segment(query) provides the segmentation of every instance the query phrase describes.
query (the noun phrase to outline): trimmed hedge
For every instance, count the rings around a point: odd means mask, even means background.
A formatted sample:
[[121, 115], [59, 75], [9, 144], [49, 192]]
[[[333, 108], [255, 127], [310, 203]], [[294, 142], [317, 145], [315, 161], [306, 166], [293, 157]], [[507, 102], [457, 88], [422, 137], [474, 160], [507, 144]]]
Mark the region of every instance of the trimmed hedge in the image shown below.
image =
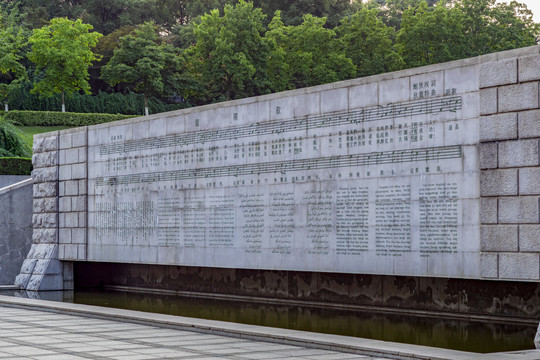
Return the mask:
[[[144, 114], [144, 95], [133, 93], [108, 93], [100, 91], [93, 95], [75, 93], [65, 97], [65, 101], [66, 109], [71, 112], [84, 113], [96, 113], [123, 114], [140, 115]], [[59, 111], [61, 108], [61, 95], [58, 93], [51, 97], [46, 97], [30, 93], [30, 90], [33, 86], [32, 82], [28, 81], [20, 87], [12, 92], [9, 97], [8, 102], [10, 109], [16, 110], [37, 111]], [[153, 114], [190, 107], [189, 103], [167, 103], [159, 99], [153, 97], [149, 97], [148, 102], [150, 113]]]
[[31, 175], [32, 167], [32, 160], [29, 158], [0, 157], [0, 175]]
[[4, 119], [18, 125], [25, 126], [70, 126], [75, 127], [80, 126], [93, 125], [131, 118], [137, 117], [133, 115], [107, 114], [82, 113], [38, 111], [27, 111], [11, 110], [3, 115]]

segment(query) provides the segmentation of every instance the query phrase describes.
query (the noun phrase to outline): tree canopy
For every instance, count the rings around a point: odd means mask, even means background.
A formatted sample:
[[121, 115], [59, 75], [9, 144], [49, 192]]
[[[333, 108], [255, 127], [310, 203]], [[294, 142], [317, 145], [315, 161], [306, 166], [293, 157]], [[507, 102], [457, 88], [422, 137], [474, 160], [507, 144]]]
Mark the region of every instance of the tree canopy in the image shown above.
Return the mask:
[[147, 97], [151, 95], [158, 96], [172, 96], [184, 91], [182, 86], [186, 83], [182, 75], [182, 63], [178, 51], [172, 46], [160, 41], [156, 26], [151, 22], [147, 22], [129, 34], [120, 38], [119, 43], [108, 63], [102, 69], [102, 78], [111, 85], [122, 84], [137, 92], [143, 93], [145, 102], [145, 114], [148, 115]]
[[[36, 64], [36, 70], [39, 74], [32, 91], [48, 96], [55, 93], [68, 94], [79, 91], [90, 93], [88, 66], [98, 58], [93, 52], [91, 48], [96, 45], [101, 34], [94, 32], [89, 32], [93, 25], [85, 24], [80, 20], [72, 21], [65, 18], [53, 18], [50, 25], [35, 30], [28, 40], [32, 47], [28, 55], [28, 59]], [[65, 111], [64, 101], [62, 103], [62, 111]]]
[[[540, 32], [526, 6], [518, 2], [498, 3], [494, 0], [352, 0], [278, 0], [270, 2], [259, 0], [62, 0], [5, 0], [0, 3], [0, 101], [15, 102], [13, 97], [28, 99], [27, 108], [43, 102], [32, 99], [27, 90], [47, 95], [58, 93], [99, 93], [102, 100], [106, 93], [114, 98], [144, 94], [144, 99], [163, 104], [160, 109], [190, 106], [269, 93], [463, 58], [535, 44]], [[51, 109], [46, 104], [35, 109]]]

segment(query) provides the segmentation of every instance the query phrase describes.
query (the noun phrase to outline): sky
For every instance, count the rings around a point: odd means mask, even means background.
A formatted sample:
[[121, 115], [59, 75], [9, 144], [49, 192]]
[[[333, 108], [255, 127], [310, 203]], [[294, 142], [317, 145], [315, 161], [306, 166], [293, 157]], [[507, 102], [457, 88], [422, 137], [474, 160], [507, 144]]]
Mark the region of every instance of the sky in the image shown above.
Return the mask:
[[[527, 5], [528, 9], [530, 9], [533, 13], [533, 19], [536, 23], [540, 23], [540, 0], [516, 0], [520, 3], [523, 3]], [[499, 2], [505, 2], [509, 4], [510, 0], [505, 0], [503, 1], [496, 1]]]

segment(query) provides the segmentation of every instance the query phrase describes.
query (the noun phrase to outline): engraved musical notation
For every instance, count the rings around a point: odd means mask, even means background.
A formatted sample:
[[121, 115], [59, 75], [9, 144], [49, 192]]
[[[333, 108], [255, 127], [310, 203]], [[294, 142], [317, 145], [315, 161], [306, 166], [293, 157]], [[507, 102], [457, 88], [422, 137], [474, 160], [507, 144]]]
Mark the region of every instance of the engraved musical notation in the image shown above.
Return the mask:
[[217, 130], [206, 130], [180, 134], [172, 134], [159, 137], [121, 142], [120, 143], [104, 144], [100, 145], [100, 155], [118, 154], [144, 150], [199, 144], [216, 141], [229, 140], [263, 135], [278, 134], [295, 131], [355, 124], [426, 114], [434, 114], [446, 112], [455, 112], [462, 109], [462, 96], [448, 96], [386, 105], [382, 106], [367, 107], [359, 110], [338, 112], [327, 114], [307, 117], [299, 119], [288, 119], [284, 120], [259, 122], [247, 125], [225, 128]]
[[284, 173], [292, 171], [306, 171], [320, 169], [326, 169], [355, 166], [362, 166], [436, 160], [462, 158], [462, 145], [437, 147], [356, 154], [304, 159], [248, 164], [169, 171], [102, 177], [97, 178], [96, 186], [104, 186], [139, 183], [149, 183], [163, 181], [170, 181], [229, 176], [258, 175], [272, 173]]

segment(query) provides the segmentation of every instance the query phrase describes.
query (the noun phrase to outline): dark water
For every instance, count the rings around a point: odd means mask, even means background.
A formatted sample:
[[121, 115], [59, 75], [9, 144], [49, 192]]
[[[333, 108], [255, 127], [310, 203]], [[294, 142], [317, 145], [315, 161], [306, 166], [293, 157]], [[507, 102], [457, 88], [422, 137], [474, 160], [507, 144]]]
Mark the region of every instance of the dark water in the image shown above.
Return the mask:
[[77, 303], [176, 315], [183, 316], [291, 329], [359, 337], [483, 353], [533, 349], [536, 326], [519, 325], [473, 321], [443, 319], [328, 309], [231, 301], [163, 295], [133, 293], [114, 291], [85, 291], [74, 292], [73, 302]]

